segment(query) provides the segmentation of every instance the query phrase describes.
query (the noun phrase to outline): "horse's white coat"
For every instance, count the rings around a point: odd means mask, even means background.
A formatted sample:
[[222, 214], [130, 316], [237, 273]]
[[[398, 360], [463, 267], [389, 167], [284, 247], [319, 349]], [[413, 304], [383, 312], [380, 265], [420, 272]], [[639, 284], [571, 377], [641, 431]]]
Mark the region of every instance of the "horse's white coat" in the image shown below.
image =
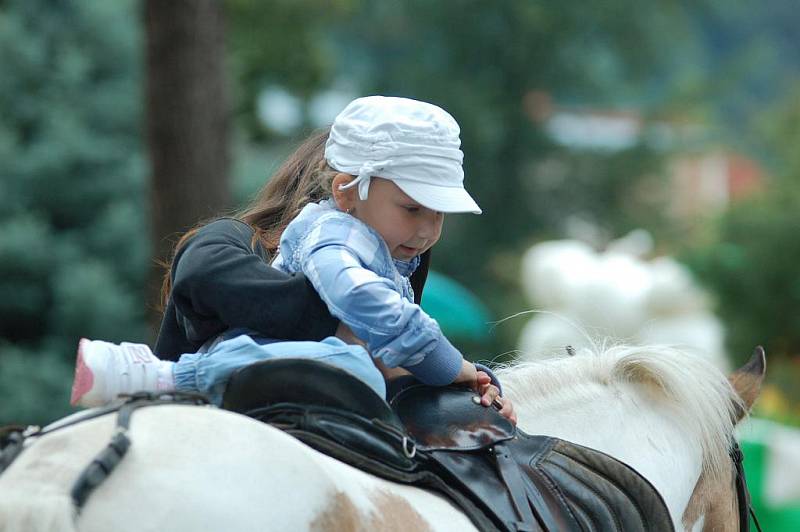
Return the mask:
[[[470, 521], [441, 496], [378, 479], [318, 453], [276, 429], [235, 414], [214, 409], [183, 406], [160, 406], [138, 410], [132, 418], [130, 451], [108, 480], [93, 494], [75, 524], [80, 532], [170, 530], [178, 531], [229, 530], [354, 530], [390, 529], [475, 530]], [[720, 453], [719, 444], [730, 436], [731, 389], [724, 377], [706, 363], [693, 364], [691, 357], [666, 351], [650, 354], [674, 359], [669, 363], [647, 365], [648, 356], [629, 349], [613, 351], [602, 356], [589, 355], [508, 369], [502, 375], [507, 395], [515, 399], [520, 425], [527, 432], [552, 434], [607, 452], [629, 463], [651, 480], [664, 496], [675, 523], [680, 525], [682, 513], [702, 467], [713, 472]], [[113, 429], [113, 416], [105, 416], [46, 436], [29, 447], [0, 478], [0, 531], [71, 530], [69, 489], [81, 470], [108, 441]]]
[[[371, 476], [317, 452], [277, 429], [227, 411], [186, 406], [160, 406], [138, 410], [133, 416], [130, 435], [133, 443], [128, 454], [104, 484], [92, 494], [76, 523], [81, 532], [133, 531], [306, 530], [331, 528], [331, 522], [314, 523], [319, 516], [351, 510], [355, 515], [337, 517], [357, 523], [381, 522], [380, 505], [395, 496], [410, 503], [421, 522], [437, 523], [435, 530], [475, 530], [470, 521], [443, 498], [415, 488], [397, 485]], [[0, 478], [0, 532], [69, 530], [73, 520], [67, 511], [51, 517], [53, 507], [65, 508], [70, 487], [83, 468], [107, 443], [113, 431], [114, 416], [104, 416], [46, 436], [26, 450]], [[347, 507], [330, 506], [337, 496], [346, 495]], [[46, 505], [37, 503], [46, 494]]]

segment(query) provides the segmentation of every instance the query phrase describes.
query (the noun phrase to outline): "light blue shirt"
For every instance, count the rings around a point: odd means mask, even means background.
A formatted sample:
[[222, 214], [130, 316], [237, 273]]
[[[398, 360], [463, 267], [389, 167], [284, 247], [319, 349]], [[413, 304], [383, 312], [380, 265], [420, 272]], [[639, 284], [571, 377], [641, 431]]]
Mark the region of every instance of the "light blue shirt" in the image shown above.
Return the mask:
[[441, 385], [452, 383], [460, 370], [463, 357], [442, 333], [437, 323], [413, 302], [414, 297], [409, 278], [419, 264], [419, 256], [408, 262], [393, 259], [383, 238], [373, 229], [356, 218], [335, 208], [331, 199], [315, 204], [308, 204], [288, 226], [281, 237], [279, 252], [272, 266], [290, 273], [302, 272], [310, 281], [328, 307], [331, 314], [350, 327], [357, 337], [365, 341], [369, 352], [389, 367], [404, 367], [426, 384]]

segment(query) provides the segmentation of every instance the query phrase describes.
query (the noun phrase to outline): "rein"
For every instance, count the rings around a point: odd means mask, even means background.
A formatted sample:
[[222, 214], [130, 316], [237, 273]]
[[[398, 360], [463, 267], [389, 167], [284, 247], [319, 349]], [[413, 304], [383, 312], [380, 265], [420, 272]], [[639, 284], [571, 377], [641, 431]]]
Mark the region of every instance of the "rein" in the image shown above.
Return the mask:
[[730, 455], [734, 463], [736, 474], [735, 484], [740, 526], [740, 532], [749, 532], [750, 516], [758, 532], [763, 532], [751, 502], [750, 494], [746, 482], [745, 473], [743, 467], [744, 456], [737, 441], [733, 439], [733, 444]]

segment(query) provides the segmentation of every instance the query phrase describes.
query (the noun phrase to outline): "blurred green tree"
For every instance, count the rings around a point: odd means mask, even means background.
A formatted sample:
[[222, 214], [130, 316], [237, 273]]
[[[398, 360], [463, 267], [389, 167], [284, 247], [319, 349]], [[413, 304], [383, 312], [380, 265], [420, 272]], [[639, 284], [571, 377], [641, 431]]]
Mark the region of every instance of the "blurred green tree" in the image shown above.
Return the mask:
[[4, 73], [0, 78], [0, 177], [0, 401], [0, 422], [43, 422], [67, 413], [75, 348], [80, 335], [119, 341], [146, 339], [142, 296], [148, 259], [147, 220], [139, 128], [139, 27], [129, 21], [137, 15], [135, 1], [88, 3], [10, 0], [0, 3], [0, 60]]
[[800, 277], [797, 272], [800, 261], [800, 219], [797, 214], [800, 210], [800, 187], [777, 183], [770, 190], [736, 204], [719, 219], [714, 243], [695, 250], [687, 256], [687, 260], [704, 284], [717, 296], [719, 313], [727, 325], [729, 351], [743, 362], [757, 342], [763, 344], [771, 356], [800, 355], [800, 315], [796, 312], [800, 305]]
[[306, 102], [316, 91], [330, 83], [336, 72], [338, 61], [329, 42], [329, 34], [332, 29], [340, 26], [358, 5], [358, 0], [273, 0], [267, 4], [258, 0], [225, 0], [225, 10], [230, 30], [227, 34], [229, 65], [235, 90], [233, 106], [238, 125], [247, 138], [262, 141], [271, 139], [272, 134], [259, 120], [257, 106], [259, 94], [273, 84], [287, 89]]
[[727, 325], [729, 351], [744, 360], [756, 343], [762, 343], [772, 357], [800, 357], [800, 278], [798, 266], [800, 262], [800, 161], [796, 147], [800, 142], [800, 82], [784, 100], [763, 112], [759, 117], [764, 146], [770, 147], [767, 158], [774, 175], [764, 184], [762, 192], [735, 204], [715, 220], [705, 240], [686, 252], [685, 258], [703, 282], [717, 297], [718, 311]]

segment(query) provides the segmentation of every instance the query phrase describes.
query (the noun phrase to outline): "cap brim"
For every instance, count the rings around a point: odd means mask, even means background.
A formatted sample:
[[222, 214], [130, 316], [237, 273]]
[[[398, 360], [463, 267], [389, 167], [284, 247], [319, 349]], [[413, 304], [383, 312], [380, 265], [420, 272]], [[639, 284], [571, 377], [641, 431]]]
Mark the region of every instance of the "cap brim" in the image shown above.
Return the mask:
[[475, 201], [463, 187], [452, 187], [438, 186], [400, 179], [391, 179], [401, 190], [423, 206], [442, 213], [468, 213], [481, 214], [482, 211]]

